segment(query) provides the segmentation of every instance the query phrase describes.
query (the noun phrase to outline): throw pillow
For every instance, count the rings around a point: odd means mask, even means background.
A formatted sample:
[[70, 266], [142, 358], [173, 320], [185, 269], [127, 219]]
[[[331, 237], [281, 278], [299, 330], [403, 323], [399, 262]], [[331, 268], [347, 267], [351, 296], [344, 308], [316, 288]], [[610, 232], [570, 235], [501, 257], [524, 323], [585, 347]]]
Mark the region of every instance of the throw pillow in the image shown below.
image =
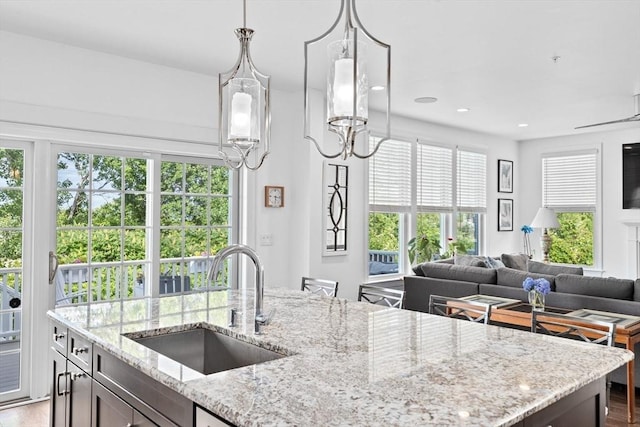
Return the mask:
[[412, 265], [412, 270], [416, 276], [419, 276], [424, 277], [424, 275], [422, 267], [423, 264], [417, 264], [413, 266]]
[[507, 268], [511, 268], [524, 271], [527, 271], [527, 266], [528, 256], [524, 254], [501, 254], [501, 260]]
[[457, 265], [463, 266], [484, 267], [488, 267], [484, 256], [464, 255], [456, 255], [454, 258], [454, 264]]
[[495, 269], [505, 267], [505, 264], [499, 259], [491, 257], [486, 257], [486, 261], [485, 261], [488, 267], [491, 268]]
[[639, 301], [640, 303], [640, 278], [639, 278], [635, 281], [634, 294], [634, 301]]
[[534, 273], [547, 274], [551, 275], [566, 274], [583, 275], [583, 268], [579, 267], [548, 264], [531, 260], [527, 260], [527, 270]]
[[634, 283], [632, 280], [612, 278], [591, 277], [566, 274], [558, 274], [555, 280], [557, 292], [577, 294], [593, 296], [626, 300], [633, 300], [634, 294]]

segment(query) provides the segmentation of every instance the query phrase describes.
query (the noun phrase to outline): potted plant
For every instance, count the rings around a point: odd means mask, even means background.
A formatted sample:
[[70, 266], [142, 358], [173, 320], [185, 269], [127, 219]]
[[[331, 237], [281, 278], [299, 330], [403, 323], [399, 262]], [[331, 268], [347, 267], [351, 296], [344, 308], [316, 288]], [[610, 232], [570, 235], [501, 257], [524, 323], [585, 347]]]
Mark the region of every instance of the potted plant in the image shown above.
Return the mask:
[[408, 245], [408, 251], [409, 259], [412, 265], [432, 260], [434, 254], [439, 254], [441, 247], [438, 241], [430, 239], [427, 235], [423, 234], [409, 240]]

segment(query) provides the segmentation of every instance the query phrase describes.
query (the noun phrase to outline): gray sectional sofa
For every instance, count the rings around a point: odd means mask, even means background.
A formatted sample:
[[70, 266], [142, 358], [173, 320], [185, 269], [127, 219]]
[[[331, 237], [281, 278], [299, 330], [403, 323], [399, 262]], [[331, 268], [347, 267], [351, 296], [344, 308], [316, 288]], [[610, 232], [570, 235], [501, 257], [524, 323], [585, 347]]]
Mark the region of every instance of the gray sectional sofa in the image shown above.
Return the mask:
[[[404, 276], [405, 301], [404, 309], [427, 312], [430, 294], [457, 297], [480, 294], [517, 299], [527, 302], [527, 293], [521, 286], [526, 277], [539, 278], [543, 277], [550, 282], [552, 292], [546, 296], [546, 306], [573, 309], [588, 309], [640, 316], [640, 279], [632, 280], [583, 276], [581, 268], [551, 265], [528, 260], [524, 255], [504, 255], [499, 259], [483, 257], [463, 257], [436, 262], [428, 262], [414, 267], [415, 276]], [[636, 359], [635, 368], [636, 388], [640, 383], [640, 343], [635, 348]], [[623, 367], [614, 372], [613, 381], [626, 384], [626, 372]]]

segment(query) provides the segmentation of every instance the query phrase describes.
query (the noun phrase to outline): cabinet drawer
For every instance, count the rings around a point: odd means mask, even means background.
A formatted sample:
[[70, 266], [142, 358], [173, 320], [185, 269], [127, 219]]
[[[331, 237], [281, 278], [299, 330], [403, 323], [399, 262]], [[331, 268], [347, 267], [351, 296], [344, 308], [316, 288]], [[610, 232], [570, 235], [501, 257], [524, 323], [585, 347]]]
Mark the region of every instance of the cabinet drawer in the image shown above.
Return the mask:
[[68, 335], [67, 328], [60, 325], [54, 322], [51, 323], [52, 327], [51, 329], [52, 337], [52, 347], [61, 354], [66, 357], [67, 353], [67, 337]]
[[94, 379], [99, 382], [142, 414], [158, 425], [167, 426], [193, 426], [193, 402], [162, 384], [121, 360], [109, 354], [97, 345], [94, 350]]
[[69, 332], [68, 341], [68, 359], [70, 360], [86, 372], [90, 374], [92, 373], [92, 344], [83, 338], [73, 332]]

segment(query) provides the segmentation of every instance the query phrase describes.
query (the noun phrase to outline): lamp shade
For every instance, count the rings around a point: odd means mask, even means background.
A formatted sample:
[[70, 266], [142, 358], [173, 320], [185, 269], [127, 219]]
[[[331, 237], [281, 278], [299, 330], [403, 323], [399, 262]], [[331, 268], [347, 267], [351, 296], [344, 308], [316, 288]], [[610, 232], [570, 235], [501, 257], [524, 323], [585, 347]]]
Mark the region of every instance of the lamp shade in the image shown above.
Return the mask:
[[540, 207], [530, 225], [530, 226], [534, 228], [559, 228], [559, 223], [555, 212], [553, 209], [546, 207]]

